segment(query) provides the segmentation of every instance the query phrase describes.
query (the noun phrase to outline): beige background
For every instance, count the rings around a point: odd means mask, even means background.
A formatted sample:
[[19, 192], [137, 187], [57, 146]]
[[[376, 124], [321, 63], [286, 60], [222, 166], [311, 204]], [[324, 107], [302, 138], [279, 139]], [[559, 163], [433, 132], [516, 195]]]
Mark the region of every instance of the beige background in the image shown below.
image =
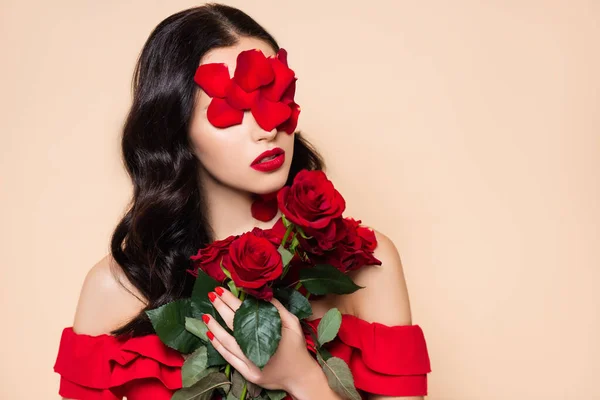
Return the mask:
[[[600, 2], [596, 1], [302, 1], [228, 1], [239, 6], [267, 27], [290, 53], [290, 63], [300, 77], [297, 98], [302, 107], [300, 126], [325, 154], [332, 178], [349, 202], [348, 213], [392, 237], [400, 250], [410, 291], [414, 322], [425, 329], [434, 372], [430, 376], [430, 399], [600, 399], [597, 377], [600, 370], [599, 270], [600, 176], [600, 26]], [[130, 100], [129, 85], [135, 59], [153, 26], [172, 13], [200, 3], [189, 1], [1, 1], [1, 194], [2, 258], [0, 292], [2, 301], [0, 399], [56, 398], [58, 376], [51, 372], [62, 327], [71, 325], [80, 286], [87, 270], [108, 251], [108, 239], [130, 195], [130, 186], [119, 160], [118, 136]]]

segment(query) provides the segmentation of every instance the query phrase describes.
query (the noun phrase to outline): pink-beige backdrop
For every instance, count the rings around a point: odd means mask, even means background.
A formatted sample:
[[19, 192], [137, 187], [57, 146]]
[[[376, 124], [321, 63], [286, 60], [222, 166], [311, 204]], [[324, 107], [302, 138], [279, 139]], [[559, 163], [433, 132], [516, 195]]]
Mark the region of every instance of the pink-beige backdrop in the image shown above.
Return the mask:
[[[392, 237], [401, 253], [411, 297], [413, 321], [425, 330], [434, 372], [429, 376], [430, 399], [466, 400], [545, 399], [600, 399], [599, 257], [600, 189], [600, 3], [596, 1], [341, 1], [226, 1], [243, 9], [270, 30], [290, 54], [290, 62], [299, 77], [297, 98], [303, 109], [299, 125], [326, 155], [330, 175], [348, 201], [348, 213]], [[0, 399], [57, 398], [58, 376], [51, 372], [62, 327], [71, 325], [81, 284], [88, 269], [107, 253], [109, 237], [130, 196], [130, 185], [119, 160], [119, 134], [130, 100], [130, 81], [134, 62], [151, 29], [169, 14], [201, 3], [190, 1], [32, 1], [2, 0], [0, 19], [1, 202], [0, 216], [2, 256], [0, 294], [2, 301]]]

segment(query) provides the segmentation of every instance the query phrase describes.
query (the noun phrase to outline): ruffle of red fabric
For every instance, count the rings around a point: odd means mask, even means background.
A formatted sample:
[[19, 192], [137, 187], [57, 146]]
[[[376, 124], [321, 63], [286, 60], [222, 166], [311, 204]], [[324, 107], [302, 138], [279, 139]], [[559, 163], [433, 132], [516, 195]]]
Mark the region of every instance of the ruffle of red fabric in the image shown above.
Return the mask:
[[[70, 328], [64, 328], [59, 352], [54, 369], [61, 375], [60, 395], [68, 398], [98, 400], [115, 400], [127, 396], [129, 400], [140, 400], [150, 398], [158, 400], [169, 400], [174, 390], [181, 387], [181, 369], [183, 358], [179, 353], [163, 345], [155, 334], [121, 341], [110, 335], [93, 336], [77, 334]], [[419, 325], [387, 326], [376, 322], [370, 323], [353, 316], [344, 314], [337, 340], [328, 343], [327, 347], [331, 354], [346, 361], [352, 371], [357, 389], [369, 393], [393, 396], [427, 395], [427, 373], [431, 371], [424, 335]], [[308, 321], [315, 330], [320, 320]]]
[[159, 400], [169, 400], [176, 389], [181, 388], [181, 369], [184, 359], [178, 352], [165, 346], [156, 335], [150, 335], [122, 340], [110, 335], [93, 336], [75, 333], [70, 327], [63, 330], [54, 370], [61, 375], [59, 394], [67, 398], [90, 400], [114, 400], [127, 396], [128, 400], [140, 400], [148, 398]]
[[[341, 326], [338, 335], [339, 339], [325, 345], [331, 354], [344, 360], [349, 366], [352, 372], [357, 389], [370, 393], [391, 396], [418, 396], [427, 394], [427, 373], [431, 372], [430, 362], [424, 334], [420, 326], [416, 325], [407, 325], [389, 326], [375, 322], [371, 323], [348, 314], [343, 314]], [[315, 332], [320, 319], [309, 321]]]

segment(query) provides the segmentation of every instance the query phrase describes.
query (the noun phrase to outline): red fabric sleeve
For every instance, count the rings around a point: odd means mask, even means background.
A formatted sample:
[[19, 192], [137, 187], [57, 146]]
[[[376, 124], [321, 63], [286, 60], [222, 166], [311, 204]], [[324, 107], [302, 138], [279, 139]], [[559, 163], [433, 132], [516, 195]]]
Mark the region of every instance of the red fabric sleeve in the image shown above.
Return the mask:
[[121, 399], [125, 396], [130, 400], [169, 400], [175, 390], [181, 388], [181, 369], [184, 359], [178, 352], [165, 346], [156, 335], [151, 335], [120, 340], [110, 335], [93, 336], [75, 333], [70, 327], [63, 330], [54, 370], [61, 375], [59, 394], [66, 398], [88, 400], [114, 400]]
[[[338, 336], [333, 342], [326, 344], [326, 348], [331, 354], [344, 360], [349, 366], [352, 372], [356, 388], [367, 393], [391, 396], [422, 396], [427, 395], [427, 373], [431, 372], [430, 362], [425, 339], [422, 329], [417, 325], [409, 325], [389, 326], [375, 322], [370, 323], [351, 315], [344, 314]], [[310, 321], [311, 326], [316, 330], [320, 319]]]

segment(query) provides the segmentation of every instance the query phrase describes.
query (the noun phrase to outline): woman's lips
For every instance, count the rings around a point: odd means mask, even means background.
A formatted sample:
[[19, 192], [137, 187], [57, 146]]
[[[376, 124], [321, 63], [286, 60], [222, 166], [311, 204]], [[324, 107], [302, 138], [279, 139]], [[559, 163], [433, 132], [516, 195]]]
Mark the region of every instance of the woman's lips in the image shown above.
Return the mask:
[[276, 170], [280, 168], [283, 164], [285, 160], [285, 151], [280, 148], [273, 148], [275, 149], [268, 150], [259, 155], [251, 164], [252, 168], [261, 172], [271, 172]]

